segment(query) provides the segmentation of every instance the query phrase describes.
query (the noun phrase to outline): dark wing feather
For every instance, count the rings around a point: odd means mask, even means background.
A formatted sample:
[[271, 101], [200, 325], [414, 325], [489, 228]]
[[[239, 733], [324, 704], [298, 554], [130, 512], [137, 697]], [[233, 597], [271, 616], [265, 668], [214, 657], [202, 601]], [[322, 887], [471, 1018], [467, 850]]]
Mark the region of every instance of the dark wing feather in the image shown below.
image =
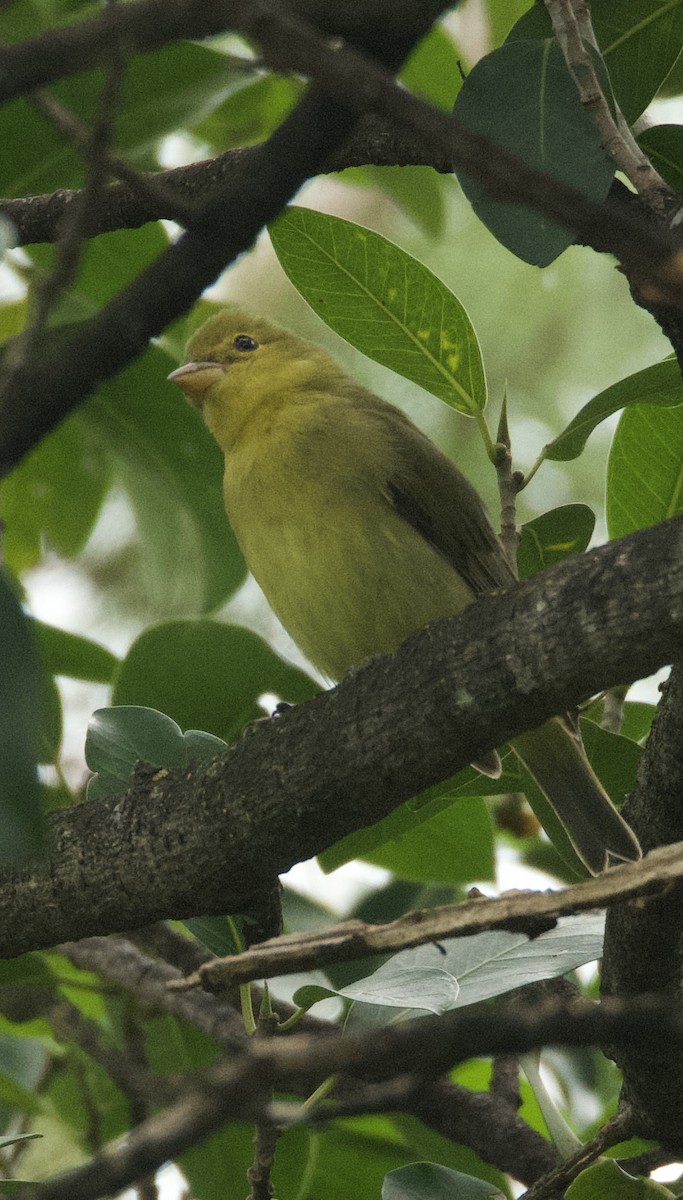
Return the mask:
[[386, 494], [395, 511], [425, 538], [462, 577], [474, 593], [489, 592], [507, 586], [514, 581], [513, 573], [489, 521], [481, 498], [460, 472], [416, 427], [409, 423], [396, 443], [394, 465], [391, 476], [386, 481]]

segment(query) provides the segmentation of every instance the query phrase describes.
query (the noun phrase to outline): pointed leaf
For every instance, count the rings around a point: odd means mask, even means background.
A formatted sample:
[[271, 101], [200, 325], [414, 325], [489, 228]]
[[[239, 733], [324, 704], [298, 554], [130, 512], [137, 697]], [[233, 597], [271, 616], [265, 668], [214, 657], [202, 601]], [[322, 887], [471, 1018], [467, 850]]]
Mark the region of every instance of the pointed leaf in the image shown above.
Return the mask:
[[476, 334], [462, 305], [443, 283], [423, 265], [382, 236], [354, 223], [301, 207], [291, 207], [269, 227], [271, 240], [283, 269], [297, 289], [326, 324], [369, 357], [414, 382], [467, 415], [474, 415], [486, 402], [485, 376]]
[[522, 528], [517, 553], [517, 559], [520, 578], [526, 578], [573, 554], [582, 552], [587, 548], [595, 526], [595, 515], [588, 506], [581, 504], [568, 504], [549, 511], [525, 524]]
[[621, 409], [634, 405], [648, 404], [669, 407], [683, 403], [683, 383], [677, 361], [672, 357], [637, 372], [615, 383], [591, 399], [572, 420], [566, 428], [546, 449], [546, 456], [553, 461], [568, 461], [579, 456], [593, 430], [604, 420]]

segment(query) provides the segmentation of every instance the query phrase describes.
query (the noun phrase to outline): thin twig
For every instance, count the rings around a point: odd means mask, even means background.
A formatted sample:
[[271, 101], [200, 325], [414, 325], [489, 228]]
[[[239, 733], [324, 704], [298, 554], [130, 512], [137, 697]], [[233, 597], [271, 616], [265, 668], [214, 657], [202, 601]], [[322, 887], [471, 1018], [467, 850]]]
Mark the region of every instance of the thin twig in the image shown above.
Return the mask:
[[618, 169], [622, 171], [653, 210], [664, 214], [671, 191], [638, 146], [618, 108], [615, 118], [599, 81], [593, 58], [586, 44], [597, 48], [588, 5], [582, 0], [544, 0], [556, 38], [578, 90], [582, 105], [597, 125], [606, 150]]
[[386, 924], [370, 924], [357, 920], [341, 923], [322, 931], [289, 934], [255, 946], [240, 955], [212, 960], [186, 979], [169, 982], [169, 989], [182, 991], [200, 986], [213, 990], [229, 984], [305, 970], [317, 966], [360, 958], [368, 954], [390, 953], [450, 937], [465, 936], [491, 929], [525, 930], [530, 936], [553, 926], [559, 916], [597, 909], [624, 901], [665, 892], [673, 881], [683, 877], [683, 842], [651, 852], [641, 862], [615, 867], [597, 877], [555, 892], [513, 892], [494, 899], [483, 899], [414, 912]]
[[519, 1200], [551, 1200], [563, 1196], [568, 1185], [608, 1149], [633, 1135], [633, 1123], [629, 1113], [626, 1111], [617, 1115], [607, 1122], [589, 1142], [583, 1145], [575, 1154], [530, 1187]]

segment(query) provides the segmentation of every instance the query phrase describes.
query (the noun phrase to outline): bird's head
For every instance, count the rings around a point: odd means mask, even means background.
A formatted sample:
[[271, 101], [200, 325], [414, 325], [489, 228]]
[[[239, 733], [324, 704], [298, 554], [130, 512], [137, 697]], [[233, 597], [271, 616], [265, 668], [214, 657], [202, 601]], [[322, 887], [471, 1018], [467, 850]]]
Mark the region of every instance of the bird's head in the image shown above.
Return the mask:
[[203, 410], [205, 420], [223, 447], [228, 448], [245, 424], [266, 404], [271, 412], [296, 402], [314, 389], [324, 389], [328, 378], [341, 370], [323, 350], [265, 319], [253, 316], [237, 306], [230, 306], [211, 317], [189, 340], [186, 350], [187, 363], [170, 373], [168, 380], [178, 385], [192, 403]]

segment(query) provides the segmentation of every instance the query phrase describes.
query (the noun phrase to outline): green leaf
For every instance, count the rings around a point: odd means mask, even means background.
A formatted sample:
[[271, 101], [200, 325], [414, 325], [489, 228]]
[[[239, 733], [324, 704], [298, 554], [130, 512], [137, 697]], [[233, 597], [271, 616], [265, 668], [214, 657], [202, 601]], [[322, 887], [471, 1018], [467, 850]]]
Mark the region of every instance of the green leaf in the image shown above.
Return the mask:
[[636, 405], [660, 405], [664, 407], [676, 406], [683, 402], [683, 384], [677, 361], [672, 357], [637, 372], [617, 382], [598, 394], [585, 405], [560, 435], [546, 447], [546, 457], [554, 461], [568, 461], [579, 456], [593, 430], [605, 419], [621, 409]]
[[26, 862], [40, 854], [44, 846], [44, 826], [36, 764], [39, 719], [41, 710], [41, 668], [28, 621], [4, 573], [0, 571], [0, 657], [2, 664], [0, 675], [0, 821], [3, 829], [0, 844], [0, 859], [5, 865]]
[[191, 132], [198, 138], [204, 141], [217, 153], [236, 146], [242, 147], [262, 142], [277, 128], [294, 106], [304, 91], [305, 85], [302, 79], [265, 74], [257, 77], [245, 76], [242, 87], [238, 88], [206, 118], [191, 127]]
[[610, 538], [617, 538], [683, 512], [683, 407], [667, 408], [648, 406], [635, 406], [623, 412], [612, 445], [608, 462], [607, 481], [607, 522]]
[[[436, 806], [432, 804], [416, 813], [403, 806], [396, 811], [397, 816], [391, 836], [388, 827], [384, 826], [384, 842], [374, 849], [360, 850], [355, 855], [391, 871], [400, 878], [419, 882], [460, 883], [495, 878], [494, 841], [491, 817], [485, 802], [479, 797], [461, 798], [430, 817]], [[386, 821], [391, 822], [393, 814]]]
[[[87, 240], [81, 250], [76, 277], [60, 296], [57, 304], [51, 307], [51, 325], [79, 321], [92, 316], [168, 248], [169, 240], [161, 225], [151, 222], [138, 229], [119, 230]], [[32, 245], [28, 251], [38, 270], [46, 273], [54, 269], [60, 249], [55, 244]]]
[[[61, 699], [60, 693], [55, 681], [50, 675], [43, 673], [40, 685], [40, 693], [38, 703], [38, 739], [36, 756], [40, 764], [53, 764], [58, 761], [63, 732], [63, 719]], [[41, 801], [44, 805], [44, 796]]]
[[330, 998], [336, 998], [338, 994], [333, 988], [309, 984], [297, 989], [293, 994], [292, 1001], [296, 1006], [307, 1011], [316, 1004]]
[[82, 411], [81, 418], [111, 453], [116, 473], [133, 503], [151, 584], [164, 597], [166, 605], [204, 612], [216, 606], [244, 580], [245, 567], [226, 516], [222, 499], [223, 455], [201, 420], [165, 377], [178, 364], [158, 347], [152, 347], [131, 366], [115, 378], [108, 380]]
[[[318, 860], [323, 870], [329, 872], [355, 858], [362, 858], [391, 870], [402, 878], [416, 881], [461, 883], [477, 879], [494, 878], [493, 832], [490, 814], [480, 794], [488, 781], [472, 768], [431, 789], [396, 809], [387, 817], [368, 828], [354, 832], [323, 852]], [[466, 790], [459, 795], [458, 783]], [[489, 781], [498, 787], [500, 781]]]
[[311, 698], [319, 689], [309, 676], [281, 660], [256, 634], [242, 628], [213, 621], [174, 621], [144, 631], [130, 649], [115, 678], [112, 699], [115, 705], [143, 705], [166, 712], [183, 728], [203, 729], [227, 740], [233, 738], [246, 722], [264, 716], [257, 702], [262, 693], [273, 692], [286, 701], [296, 703]]
[[[633, 124], [655, 96], [679, 55], [683, 38], [683, 5], [677, 0], [622, 0], [616, 5], [613, 0], [592, 0], [591, 9], [594, 32], [608, 73], [615, 98], [628, 123]], [[510, 39], [525, 38], [545, 38], [552, 35], [550, 20], [543, 6], [537, 4], [524, 15], [511, 32]]]
[[409, 1165], [390, 1172], [385, 1176], [381, 1195], [383, 1200], [483, 1200], [487, 1197], [503, 1199], [503, 1193], [493, 1184], [434, 1163], [423, 1162]]
[[[346, 1028], [360, 1024], [386, 1022], [396, 1017], [371, 1010], [400, 1006], [408, 1016], [425, 1007], [442, 1012], [482, 1002], [530, 983], [561, 976], [581, 965], [601, 957], [604, 932], [604, 914], [583, 914], [560, 919], [554, 928], [532, 939], [525, 934], [498, 930], [460, 938], [444, 938], [438, 945], [428, 944], [398, 953], [366, 978], [339, 989], [338, 995], [362, 1004], [362, 1009], [352, 1008]], [[401, 978], [405, 972], [408, 984], [402, 993]]]
[[467, 415], [474, 415], [486, 405], [485, 377], [477, 338], [463, 307], [443, 283], [424, 266], [382, 236], [351, 222], [301, 207], [288, 208], [269, 228], [274, 249], [286, 274], [317, 314], [334, 330], [367, 356], [404, 376]]
[[581, 1173], [570, 1185], [566, 1193], [566, 1200], [603, 1200], [607, 1196], [612, 1200], [665, 1200], [676, 1195], [663, 1185], [651, 1179], [635, 1178], [629, 1175], [613, 1160], [602, 1159]]
[[75, 557], [83, 548], [98, 517], [110, 480], [110, 469], [105, 449], [78, 416], [64, 422], [52, 433], [42, 440], [0, 484], [0, 498], [5, 524], [5, 561], [17, 573], [35, 565], [41, 558], [45, 542], [65, 558]]
[[239, 918], [229, 918], [224, 916], [191, 918], [183, 921], [183, 925], [216, 956], [224, 956], [238, 954], [244, 949], [235, 936], [235, 922]]
[[517, 559], [520, 578], [525, 578], [537, 573], [571, 555], [584, 551], [589, 544], [595, 524], [595, 515], [588, 506], [581, 504], [568, 504], [549, 511], [525, 524], [522, 528], [517, 553]]
[[[615, 171], [603, 148], [600, 133], [583, 108], [559, 48], [553, 41], [511, 41], [480, 60], [469, 74], [456, 100], [454, 115], [458, 122], [471, 132], [486, 135], [531, 166], [572, 185], [597, 203], [605, 200]], [[546, 266], [574, 242], [574, 233], [527, 207], [492, 199], [484, 188], [463, 172], [457, 171], [461, 186], [478, 216], [501, 243], [523, 260], [537, 266]]]
[[449, 33], [440, 24], [435, 24], [414, 48], [401, 70], [400, 80], [408, 90], [437, 106], [450, 112], [462, 82], [459, 53]]
[[[243, 86], [244, 71], [232, 67], [223, 54], [207, 47], [187, 41], [172, 43], [157, 52], [129, 57], [124, 80], [122, 98], [115, 111], [114, 149], [147, 165], [156, 162], [151, 153], [162, 137], [188, 124], [197, 123], [225, 100], [235, 88]], [[4, 148], [0, 167], [0, 189], [5, 196], [17, 196], [83, 184], [84, 160], [55, 127], [21, 98], [0, 109], [0, 140]], [[89, 124], [98, 110], [103, 81], [100, 70], [83, 72], [53, 84], [54, 95], [65, 107]]]
[[38, 647], [45, 670], [54, 675], [60, 675], [76, 679], [109, 684], [118, 661], [117, 657], [103, 646], [91, 640], [44, 623], [35, 619], [32, 624]]
[[226, 744], [212, 735], [191, 731], [193, 736], [184, 735], [178, 725], [165, 714], [152, 709], [136, 706], [121, 706], [96, 710], [90, 720], [86, 737], [85, 756], [88, 767], [96, 773], [88, 783], [88, 798], [94, 800], [124, 793], [128, 788], [136, 763], [142, 761], [155, 767], [176, 768], [187, 766], [191, 762], [210, 757], [224, 749]]
[[[23, 1087], [8, 1076], [0, 1072], [0, 1104], [17, 1112], [36, 1114], [44, 1109], [44, 1102], [40, 1096]], [[11, 1137], [5, 1138], [0, 1137], [0, 1149], [13, 1143], [15, 1139]]]
[[435, 239], [443, 234], [446, 210], [446, 197], [444, 178], [429, 168], [418, 166], [370, 166], [346, 169], [339, 177], [343, 182], [365, 187], [374, 187], [383, 191], [422, 233]]
[[669, 185], [677, 192], [683, 191], [683, 128], [678, 125], [666, 124], [645, 129], [638, 136], [638, 145], [650, 159], [654, 167]]

